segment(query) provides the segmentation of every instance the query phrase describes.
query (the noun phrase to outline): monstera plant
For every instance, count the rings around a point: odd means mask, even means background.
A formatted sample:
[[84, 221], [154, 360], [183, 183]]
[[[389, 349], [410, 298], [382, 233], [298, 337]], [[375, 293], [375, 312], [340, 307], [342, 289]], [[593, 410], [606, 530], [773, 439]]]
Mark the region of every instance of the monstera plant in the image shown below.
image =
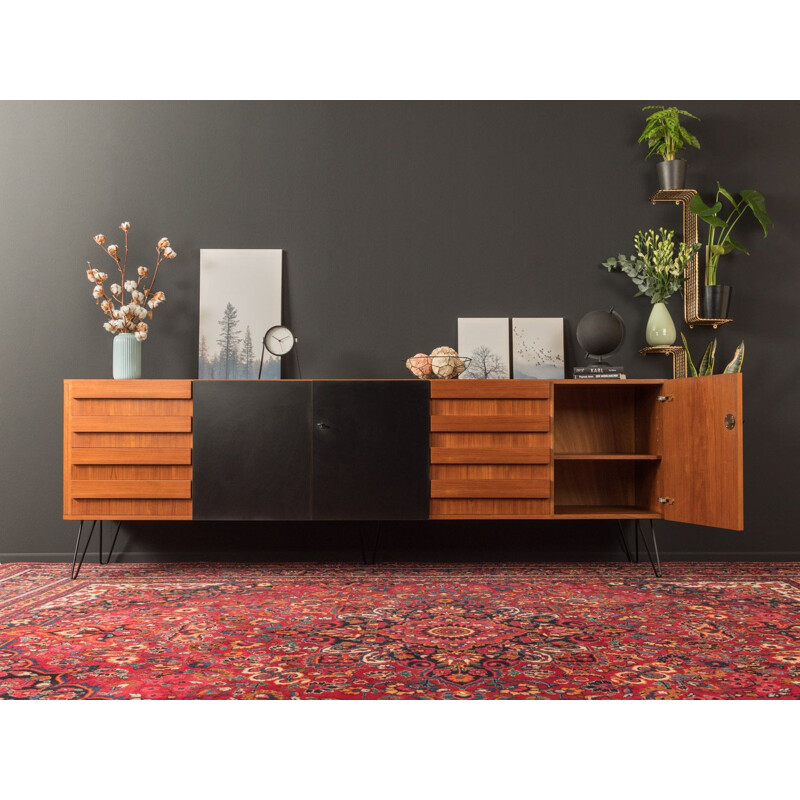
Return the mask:
[[[752, 215], [762, 228], [764, 237], [768, 235], [768, 229], [773, 223], [767, 212], [763, 195], [755, 189], [744, 189], [739, 192], [738, 199], [717, 182], [717, 192], [712, 204], [707, 204], [699, 194], [693, 196], [689, 207], [690, 211], [698, 216], [708, 227], [708, 237], [706, 251], [705, 285], [703, 295], [704, 305], [703, 310], [706, 317], [712, 319], [722, 319], [727, 317], [730, 300], [730, 286], [717, 284], [719, 261], [721, 257], [737, 251], [750, 255], [745, 246], [731, 236], [733, 230], [743, 217]], [[730, 207], [726, 216], [723, 207], [724, 199]]]

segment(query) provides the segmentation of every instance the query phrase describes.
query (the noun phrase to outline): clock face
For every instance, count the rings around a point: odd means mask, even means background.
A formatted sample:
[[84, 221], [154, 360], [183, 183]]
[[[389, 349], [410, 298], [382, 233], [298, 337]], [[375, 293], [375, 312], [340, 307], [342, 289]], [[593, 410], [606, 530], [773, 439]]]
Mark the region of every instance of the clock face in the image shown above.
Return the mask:
[[267, 349], [271, 354], [278, 356], [282, 356], [291, 351], [295, 341], [293, 334], [287, 327], [280, 325], [271, 328], [266, 332], [264, 341]]

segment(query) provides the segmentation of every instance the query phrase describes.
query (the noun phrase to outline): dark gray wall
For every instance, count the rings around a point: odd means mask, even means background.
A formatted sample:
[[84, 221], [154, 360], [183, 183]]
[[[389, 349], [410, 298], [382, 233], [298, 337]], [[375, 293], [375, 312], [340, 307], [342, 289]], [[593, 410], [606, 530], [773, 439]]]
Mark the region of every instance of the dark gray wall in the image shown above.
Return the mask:
[[[84, 273], [86, 259], [103, 264], [93, 233], [113, 234], [121, 220], [131, 220], [133, 260], [144, 261], [155, 239], [168, 234], [180, 257], [162, 273], [168, 300], [155, 318], [143, 354], [144, 378], [196, 377], [199, 248], [274, 247], [286, 250], [284, 317], [297, 333], [304, 377], [405, 377], [405, 356], [455, 341], [458, 316], [564, 316], [571, 364], [575, 359], [574, 325], [587, 310], [616, 306], [630, 330], [620, 358], [633, 378], [669, 376], [667, 359], [639, 357], [649, 304], [633, 297], [629, 280], [598, 267], [602, 259], [629, 248], [636, 229], [681, 224], [678, 209], [648, 203], [655, 186], [655, 165], [636, 142], [643, 118], [640, 101], [621, 102], [352, 102], [0, 103], [0, 231], [3, 289], [0, 293], [0, 553], [7, 557], [62, 558], [72, 547], [75, 525], [61, 521], [62, 378], [110, 378], [112, 338], [103, 331]], [[719, 330], [719, 351], [723, 361], [746, 339], [745, 533], [661, 524], [661, 543], [668, 558], [798, 558], [800, 553], [794, 510], [800, 371], [797, 364], [800, 239], [799, 151], [800, 104], [784, 102], [683, 102], [703, 121], [693, 125], [704, 149], [689, 153], [689, 184], [708, 194], [718, 178], [731, 191], [754, 186], [765, 194], [776, 226], [766, 241], [751, 228], [741, 235], [754, 254], [732, 257], [722, 276], [734, 285], [733, 324]], [[618, 557], [611, 523], [466, 523], [397, 524], [383, 529], [382, 558], [479, 559]], [[127, 557], [355, 558], [363, 526], [299, 524], [265, 526], [150, 523], [127, 526], [123, 539]], [[696, 352], [711, 338], [710, 328], [687, 332]], [[669, 304], [677, 321], [682, 317], [678, 297]]]

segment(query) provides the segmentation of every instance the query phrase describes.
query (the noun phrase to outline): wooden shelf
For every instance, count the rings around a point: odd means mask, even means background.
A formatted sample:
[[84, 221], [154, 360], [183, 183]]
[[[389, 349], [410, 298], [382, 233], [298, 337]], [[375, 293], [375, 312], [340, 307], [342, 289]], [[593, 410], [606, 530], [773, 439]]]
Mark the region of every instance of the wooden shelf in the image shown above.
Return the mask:
[[661, 459], [661, 455], [651, 454], [608, 454], [586, 453], [555, 453], [553, 459], [561, 461], [657, 461]]
[[556, 506], [554, 510], [555, 517], [566, 519], [660, 519], [661, 515], [644, 508], [640, 508], [633, 506]]

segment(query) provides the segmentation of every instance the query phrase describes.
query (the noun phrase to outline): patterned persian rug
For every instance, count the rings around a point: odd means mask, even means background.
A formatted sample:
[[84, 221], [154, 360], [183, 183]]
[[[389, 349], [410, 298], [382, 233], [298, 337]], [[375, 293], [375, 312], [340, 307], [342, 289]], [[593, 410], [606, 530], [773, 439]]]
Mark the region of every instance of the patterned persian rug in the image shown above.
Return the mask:
[[194, 698], [489, 699], [628, 698], [667, 699], [742, 698], [800, 698], [800, 564], [665, 564], [665, 576], [658, 580], [646, 564], [380, 566], [183, 564], [84, 566], [80, 579], [70, 582], [66, 564], [17, 563], [0, 565], [0, 698], [190, 699]]

